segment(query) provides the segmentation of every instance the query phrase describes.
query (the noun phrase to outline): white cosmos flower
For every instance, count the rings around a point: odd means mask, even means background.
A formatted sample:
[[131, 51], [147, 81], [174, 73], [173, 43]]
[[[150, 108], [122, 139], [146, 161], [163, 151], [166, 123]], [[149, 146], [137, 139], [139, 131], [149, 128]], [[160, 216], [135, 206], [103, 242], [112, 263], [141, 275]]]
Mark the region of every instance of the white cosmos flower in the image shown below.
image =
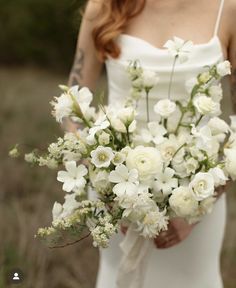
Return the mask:
[[221, 168], [217, 167], [213, 167], [215, 168], [211, 168], [208, 172], [209, 173], [212, 175], [214, 179], [214, 183], [215, 187], [217, 187], [221, 185], [225, 185], [227, 180], [228, 180], [228, 179], [224, 173], [224, 172]]
[[225, 167], [226, 165], [226, 170], [229, 174], [232, 179], [232, 180], [236, 180], [236, 149], [224, 149], [225, 159], [226, 157], [226, 162]]
[[175, 102], [171, 101], [168, 99], [162, 99], [161, 101], [160, 99], [154, 107], [154, 109], [155, 113], [156, 113], [164, 118], [168, 118], [176, 109], [176, 105]]
[[91, 158], [92, 156], [91, 162], [98, 168], [100, 168], [105, 167], [105, 168], [109, 166], [111, 162], [114, 157], [114, 155], [113, 150], [109, 147], [98, 146], [96, 149], [91, 152]]
[[110, 173], [109, 177], [109, 181], [113, 183], [117, 183], [113, 188], [113, 192], [119, 197], [123, 196], [125, 194], [131, 194], [133, 195], [138, 190], [137, 186], [139, 182], [138, 179], [138, 172], [136, 169], [132, 169], [129, 171], [127, 167], [125, 165], [121, 164], [117, 166], [115, 170]]
[[208, 173], [200, 172], [196, 174], [191, 182], [190, 181], [189, 187], [192, 192], [193, 195], [196, 200], [201, 201], [211, 196], [213, 196], [214, 192], [214, 179], [211, 173]]
[[216, 68], [218, 75], [222, 77], [228, 75], [232, 74], [231, 73], [231, 66], [230, 62], [226, 60], [227, 61], [224, 61], [218, 64]]
[[137, 224], [138, 226], [137, 231], [139, 231], [142, 236], [150, 238], [154, 238], [156, 236], [162, 231], [167, 229], [169, 217], [167, 216], [166, 215], [166, 210], [160, 211], [159, 210], [157, 206], [157, 209], [153, 211], [148, 211], [148, 212], [141, 221], [138, 221]]
[[218, 102], [214, 102], [211, 98], [203, 94], [201, 94], [195, 98], [193, 102], [194, 105], [198, 112], [203, 115], [216, 115], [220, 114], [220, 105]]
[[170, 208], [171, 207], [178, 217], [186, 217], [190, 216], [195, 213], [195, 212], [198, 208], [198, 202], [194, 197], [189, 188], [189, 187], [184, 186], [180, 186], [172, 191], [172, 195], [169, 199]]
[[150, 147], [138, 146], [129, 151], [126, 160], [126, 164], [129, 169], [137, 169], [139, 174], [140, 179], [141, 181], [150, 180], [156, 173], [162, 169], [162, 161], [161, 156], [159, 152], [156, 148]]
[[83, 165], [76, 166], [76, 162], [74, 161], [69, 161], [65, 163], [65, 167], [67, 171], [59, 171], [57, 175], [57, 180], [64, 183], [63, 186], [63, 190], [67, 192], [70, 192], [76, 189], [84, 188], [86, 183], [86, 181], [84, 177], [87, 173], [88, 172], [87, 168]]
[[140, 131], [140, 135], [138, 135], [136, 136], [137, 140], [148, 144], [148, 143], [152, 142], [158, 145], [158, 144], [162, 143], [165, 139], [164, 136], [167, 132], [167, 131], [162, 124], [161, 126], [158, 122], [150, 122], [147, 124], [148, 128], [149, 129], [143, 129]]
[[162, 191], [162, 193], [166, 196], [170, 194], [173, 188], [176, 188], [178, 185], [178, 179], [176, 178], [174, 178], [175, 172], [174, 170], [168, 167], [163, 171], [161, 171], [156, 174], [153, 186], [154, 189], [154, 193], [155, 195], [155, 191]]
[[187, 61], [189, 57], [189, 53], [190, 53], [193, 47], [193, 43], [190, 41], [185, 41], [182, 39], [178, 37], [174, 37], [174, 39], [173, 40], [169, 40], [165, 43], [163, 47], [167, 48], [171, 56], [172, 55], [174, 57], [178, 57], [178, 58], [181, 64]]

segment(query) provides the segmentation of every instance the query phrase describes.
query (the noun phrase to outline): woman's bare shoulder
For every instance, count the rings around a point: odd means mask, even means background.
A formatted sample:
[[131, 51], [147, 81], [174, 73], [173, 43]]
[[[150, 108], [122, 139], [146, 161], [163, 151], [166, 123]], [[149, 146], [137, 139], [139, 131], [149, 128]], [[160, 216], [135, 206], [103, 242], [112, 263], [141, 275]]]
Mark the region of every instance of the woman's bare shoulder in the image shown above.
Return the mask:
[[92, 20], [96, 21], [97, 16], [98, 17], [101, 10], [104, 4], [104, 0], [88, 0], [86, 5], [85, 12], [85, 17], [91, 20]]

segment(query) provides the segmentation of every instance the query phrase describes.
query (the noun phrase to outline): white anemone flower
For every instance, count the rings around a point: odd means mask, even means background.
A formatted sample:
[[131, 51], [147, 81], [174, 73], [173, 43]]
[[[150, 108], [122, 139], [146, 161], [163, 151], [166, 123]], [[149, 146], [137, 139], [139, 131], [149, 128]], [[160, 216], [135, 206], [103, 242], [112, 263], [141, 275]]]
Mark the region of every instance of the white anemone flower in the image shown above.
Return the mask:
[[114, 155], [113, 150], [109, 147], [98, 146], [96, 149], [91, 152], [91, 157], [92, 157], [91, 161], [97, 168], [101, 168], [103, 167], [107, 168], [110, 164], [114, 157]]
[[154, 190], [158, 191], [162, 191], [162, 193], [166, 196], [170, 194], [173, 188], [176, 188], [178, 185], [178, 179], [176, 178], [174, 178], [175, 172], [174, 170], [168, 167], [163, 171], [159, 172], [158, 172], [155, 177], [154, 185]]
[[139, 182], [138, 179], [138, 171], [135, 169], [131, 169], [129, 172], [129, 170], [125, 165], [121, 164], [117, 166], [115, 170], [110, 173], [109, 177], [109, 181], [113, 183], [117, 183], [113, 188], [113, 192], [119, 197], [123, 196], [125, 194], [130, 194], [136, 193], [138, 189], [137, 186]]
[[86, 181], [84, 177], [87, 173], [88, 172], [87, 168], [83, 165], [76, 166], [76, 161], [69, 161], [65, 163], [65, 167], [67, 171], [59, 171], [57, 176], [57, 180], [64, 183], [63, 186], [63, 190], [67, 192], [70, 192], [74, 190], [75, 189], [81, 189], [85, 187]]
[[174, 37], [173, 40], [169, 40], [165, 43], [163, 47], [168, 49], [169, 53], [174, 57], [178, 57], [178, 58], [181, 64], [187, 61], [189, 57], [189, 53], [190, 53], [193, 47], [193, 42], [189, 41], [186, 41], [178, 37]]

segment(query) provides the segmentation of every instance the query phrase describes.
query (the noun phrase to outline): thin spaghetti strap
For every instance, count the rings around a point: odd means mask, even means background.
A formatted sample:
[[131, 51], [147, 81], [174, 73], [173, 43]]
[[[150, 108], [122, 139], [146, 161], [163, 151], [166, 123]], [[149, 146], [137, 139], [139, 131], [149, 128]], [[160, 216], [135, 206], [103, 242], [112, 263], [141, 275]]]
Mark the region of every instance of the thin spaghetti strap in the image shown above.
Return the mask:
[[220, 22], [223, 9], [224, 4], [224, 0], [221, 0], [220, 6], [219, 9], [217, 18], [214, 31], [214, 35], [215, 37], [218, 33]]

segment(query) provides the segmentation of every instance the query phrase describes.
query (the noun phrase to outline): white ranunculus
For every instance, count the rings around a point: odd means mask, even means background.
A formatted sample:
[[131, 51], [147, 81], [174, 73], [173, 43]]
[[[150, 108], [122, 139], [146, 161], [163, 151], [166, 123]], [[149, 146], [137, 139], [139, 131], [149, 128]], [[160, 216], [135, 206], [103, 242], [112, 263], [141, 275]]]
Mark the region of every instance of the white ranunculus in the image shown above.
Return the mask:
[[65, 165], [66, 171], [59, 171], [57, 175], [57, 180], [64, 183], [63, 186], [63, 190], [67, 192], [70, 192], [74, 190], [75, 189], [81, 189], [85, 187], [86, 181], [84, 177], [87, 173], [88, 172], [87, 168], [83, 165], [76, 166], [76, 162], [74, 161], [69, 161], [65, 163]]
[[189, 57], [189, 53], [190, 53], [193, 47], [193, 43], [190, 41], [186, 41], [178, 37], [174, 37], [174, 39], [173, 40], [169, 40], [165, 43], [163, 47], [168, 49], [169, 53], [174, 57], [178, 57], [178, 58], [181, 64], [187, 61]]
[[200, 95], [195, 98], [193, 102], [194, 105], [199, 113], [203, 115], [216, 115], [220, 114], [220, 104], [216, 102], [215, 102], [209, 97], [205, 95], [200, 94]]
[[159, 150], [160, 150], [161, 156], [163, 160], [165, 163], [169, 163], [172, 160], [175, 153], [179, 147], [178, 142], [174, 139], [168, 139], [166, 140], [158, 146]]
[[141, 181], [146, 180], [150, 180], [156, 173], [162, 169], [162, 161], [161, 156], [159, 152], [156, 148], [150, 147], [138, 146], [133, 149], [129, 151], [126, 160], [127, 167], [130, 169], [137, 169], [139, 174], [140, 179]]
[[221, 84], [217, 84], [219, 85], [214, 85], [210, 86], [208, 90], [209, 94], [213, 101], [218, 102], [220, 102], [221, 101], [223, 96], [223, 92]]
[[219, 76], [224, 77], [222, 76], [230, 75], [231, 73], [231, 66], [230, 62], [226, 60], [227, 61], [224, 61], [218, 64], [216, 69]]
[[226, 162], [225, 164], [226, 170], [229, 174], [232, 179], [232, 180], [236, 180], [236, 149], [224, 149], [225, 159], [226, 157]]
[[189, 188], [185, 186], [180, 186], [172, 191], [172, 195], [169, 199], [170, 208], [171, 207], [178, 217], [188, 217], [195, 213], [195, 212], [198, 208], [198, 202], [193, 196]]
[[213, 195], [214, 193], [214, 179], [211, 173], [198, 172], [193, 178], [189, 185], [190, 190], [191, 190], [194, 197], [197, 201], [201, 201]]
[[103, 168], [101, 167], [107, 168], [110, 164], [114, 156], [113, 150], [109, 147], [98, 146], [96, 149], [91, 152], [91, 158], [92, 156], [91, 162], [98, 168]]
[[113, 192], [119, 197], [121, 197], [125, 195], [123, 194], [133, 195], [136, 191], [136, 194], [138, 190], [137, 185], [139, 184], [138, 175], [138, 170], [134, 169], [129, 170], [125, 165], [121, 164], [117, 166], [115, 170], [111, 171], [110, 175], [109, 176], [109, 181], [116, 184], [113, 188]]
[[156, 72], [149, 70], [143, 70], [142, 76], [143, 84], [144, 88], [146, 89], [150, 89], [157, 85], [157, 84], [159, 80], [158, 76], [157, 76]]
[[214, 179], [214, 183], [215, 187], [217, 187], [221, 185], [225, 185], [227, 180], [228, 180], [228, 179], [224, 173], [224, 172], [221, 168], [217, 167], [213, 167], [215, 168], [211, 168], [208, 172], [209, 173], [212, 175]]
[[176, 106], [175, 102], [171, 101], [168, 99], [162, 99], [161, 101], [160, 99], [154, 107], [154, 111], [159, 115], [165, 118], [167, 118], [176, 110]]
[[230, 126], [233, 131], [236, 132], [236, 115], [231, 115], [230, 118], [231, 122]]

